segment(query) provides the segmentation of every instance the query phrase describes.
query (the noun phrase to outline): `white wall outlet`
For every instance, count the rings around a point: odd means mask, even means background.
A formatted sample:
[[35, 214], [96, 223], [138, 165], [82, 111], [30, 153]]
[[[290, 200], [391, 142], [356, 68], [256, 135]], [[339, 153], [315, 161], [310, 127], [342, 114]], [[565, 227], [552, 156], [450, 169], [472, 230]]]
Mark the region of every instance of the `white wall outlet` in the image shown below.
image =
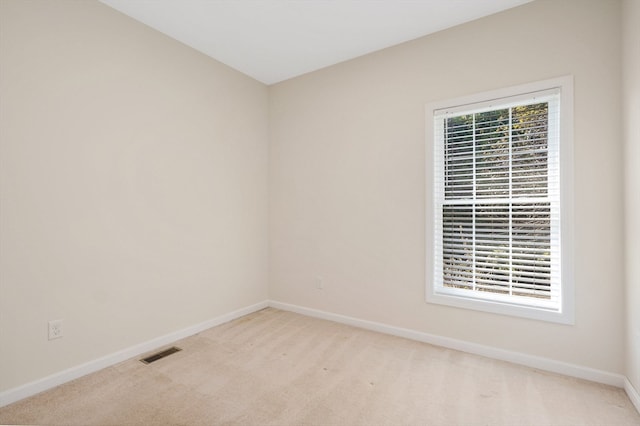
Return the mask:
[[48, 336], [49, 340], [51, 340], [63, 337], [63, 320], [59, 319], [60, 320], [52, 320], [48, 322]]
[[319, 276], [317, 278], [316, 276], [315, 285], [316, 289], [321, 290], [323, 289], [323, 278]]

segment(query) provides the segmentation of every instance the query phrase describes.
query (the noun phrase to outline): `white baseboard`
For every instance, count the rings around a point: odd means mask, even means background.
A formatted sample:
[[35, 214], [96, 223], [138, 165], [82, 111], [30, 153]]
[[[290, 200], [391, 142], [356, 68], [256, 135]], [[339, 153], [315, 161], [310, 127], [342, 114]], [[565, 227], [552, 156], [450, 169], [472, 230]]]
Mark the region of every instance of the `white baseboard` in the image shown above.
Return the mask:
[[640, 393], [636, 390], [631, 382], [626, 378], [624, 380], [624, 388], [629, 398], [639, 413], [640, 413]]
[[209, 320], [168, 334], [85, 363], [46, 377], [0, 393], [0, 408], [22, 399], [36, 394], [113, 365], [169, 344], [181, 339], [194, 335], [205, 330], [268, 307], [268, 302], [265, 301], [231, 312]]
[[383, 333], [414, 340], [439, 346], [509, 362], [537, 369], [614, 386], [624, 389], [626, 377], [622, 375], [541, 357], [491, 347], [469, 342], [398, 327], [323, 311], [275, 301], [270, 301], [269, 306], [279, 309], [328, 320]]

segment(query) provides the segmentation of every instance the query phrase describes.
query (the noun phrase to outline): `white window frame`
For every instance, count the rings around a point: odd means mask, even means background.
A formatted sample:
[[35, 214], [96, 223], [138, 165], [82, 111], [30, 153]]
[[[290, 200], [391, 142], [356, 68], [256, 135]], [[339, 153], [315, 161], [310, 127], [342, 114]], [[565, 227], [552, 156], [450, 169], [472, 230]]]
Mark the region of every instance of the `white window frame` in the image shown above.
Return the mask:
[[[427, 187], [433, 191], [432, 197], [427, 197], [427, 258], [426, 301], [431, 303], [565, 324], [574, 324], [573, 236], [573, 76], [566, 76], [557, 78], [496, 90], [428, 104], [426, 110], [427, 165]], [[436, 141], [436, 114], [440, 114], [443, 110], [457, 112], [476, 110], [480, 108], [499, 109], [506, 105], [549, 91], [557, 91], [559, 95], [559, 143], [557, 157], [559, 165], [560, 217], [559, 234], [561, 238], [556, 253], [559, 264], [560, 290], [556, 304], [552, 306], [544, 303], [527, 303], [526, 297], [504, 296], [493, 293], [456, 289], [442, 285], [442, 243], [439, 237], [442, 232], [442, 188], [436, 188], [437, 182], [443, 182], [444, 165], [443, 140]]]

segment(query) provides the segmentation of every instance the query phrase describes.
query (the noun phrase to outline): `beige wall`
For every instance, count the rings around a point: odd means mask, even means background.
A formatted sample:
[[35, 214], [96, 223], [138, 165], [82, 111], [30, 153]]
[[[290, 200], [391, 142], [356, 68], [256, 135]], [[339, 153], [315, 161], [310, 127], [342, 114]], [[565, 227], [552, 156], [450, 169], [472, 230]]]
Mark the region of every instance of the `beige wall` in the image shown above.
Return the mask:
[[623, 0], [623, 99], [625, 154], [625, 197], [625, 209], [626, 219], [625, 223], [626, 285], [627, 335], [627, 376], [634, 386], [636, 390], [640, 391], [640, 126], [640, 0]]
[[[566, 362], [616, 373], [624, 372], [624, 347], [622, 149], [620, 123], [620, 4], [614, 1], [565, 0], [536, 2], [272, 86], [270, 94], [270, 299]], [[425, 238], [425, 204], [431, 209], [432, 189], [425, 182], [425, 160], [430, 164], [432, 147], [425, 148], [425, 103], [569, 74], [574, 75], [575, 99], [575, 326], [568, 326], [470, 311], [425, 303], [425, 260], [432, 258], [431, 241]], [[317, 275], [324, 279], [324, 290], [314, 288]]]
[[[2, 1], [0, 12], [1, 103], [0, 186], [1, 265], [0, 298], [0, 391], [4, 390], [267, 299], [267, 87], [94, 1]], [[64, 318], [64, 338], [47, 342], [47, 320]]]

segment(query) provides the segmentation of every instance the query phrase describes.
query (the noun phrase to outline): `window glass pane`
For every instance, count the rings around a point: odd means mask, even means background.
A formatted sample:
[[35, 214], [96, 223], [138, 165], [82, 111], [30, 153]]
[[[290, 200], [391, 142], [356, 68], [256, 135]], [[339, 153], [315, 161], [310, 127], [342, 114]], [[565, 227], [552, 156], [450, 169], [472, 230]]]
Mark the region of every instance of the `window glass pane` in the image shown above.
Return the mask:
[[547, 194], [548, 149], [547, 133], [548, 127], [548, 103], [540, 103], [532, 105], [513, 107], [512, 156], [512, 162], [513, 196], [531, 196]]
[[537, 203], [533, 204], [523, 203], [514, 205], [512, 213], [513, 265], [513, 278], [514, 294], [524, 296], [549, 299], [551, 287], [551, 254], [550, 203]]
[[444, 123], [445, 130], [445, 198], [470, 198], [473, 194], [473, 115], [464, 115], [447, 119]]
[[475, 212], [475, 255], [476, 289], [480, 291], [509, 294], [510, 290], [510, 248], [509, 207], [508, 203], [504, 204], [477, 205]]
[[475, 114], [476, 129], [475, 138], [475, 156], [476, 198], [486, 198], [509, 197], [509, 157], [510, 153], [509, 140], [509, 109], [499, 109], [501, 110], [489, 111]]
[[443, 222], [442, 236], [443, 246], [443, 273], [445, 285], [449, 287], [473, 289], [473, 209], [471, 205], [443, 206], [442, 218]]

